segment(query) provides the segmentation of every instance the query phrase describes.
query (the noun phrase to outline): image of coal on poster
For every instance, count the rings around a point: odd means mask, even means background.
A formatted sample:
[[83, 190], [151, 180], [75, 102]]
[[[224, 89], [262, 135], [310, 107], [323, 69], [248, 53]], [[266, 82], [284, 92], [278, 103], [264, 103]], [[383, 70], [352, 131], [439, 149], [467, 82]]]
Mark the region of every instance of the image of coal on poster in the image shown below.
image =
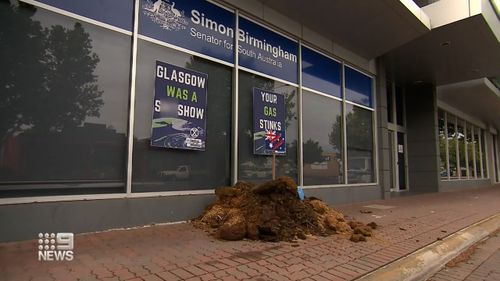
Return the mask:
[[253, 128], [254, 150], [254, 154], [261, 155], [272, 155], [274, 153], [278, 155], [286, 155], [285, 126], [285, 98], [283, 94], [275, 93], [262, 89], [253, 87], [253, 108], [254, 124]]
[[206, 112], [207, 98], [208, 78], [207, 74], [194, 71], [156, 60], [155, 73], [155, 88], [153, 108], [151, 146], [169, 148], [205, 151], [206, 135]]

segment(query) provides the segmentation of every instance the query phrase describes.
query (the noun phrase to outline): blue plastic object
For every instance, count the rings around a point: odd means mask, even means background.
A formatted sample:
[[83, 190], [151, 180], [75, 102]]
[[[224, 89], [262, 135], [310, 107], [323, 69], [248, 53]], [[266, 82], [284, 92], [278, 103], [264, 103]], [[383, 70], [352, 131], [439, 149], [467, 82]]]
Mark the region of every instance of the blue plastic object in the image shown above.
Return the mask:
[[302, 201], [304, 200], [305, 196], [304, 191], [301, 187], [297, 187], [297, 191], [299, 199]]

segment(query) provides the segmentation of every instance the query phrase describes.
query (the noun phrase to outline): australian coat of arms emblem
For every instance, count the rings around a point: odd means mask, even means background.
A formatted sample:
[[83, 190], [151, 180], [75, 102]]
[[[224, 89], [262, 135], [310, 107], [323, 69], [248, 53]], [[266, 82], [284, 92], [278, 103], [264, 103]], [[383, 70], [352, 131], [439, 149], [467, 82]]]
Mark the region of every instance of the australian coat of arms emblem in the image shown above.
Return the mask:
[[175, 6], [175, 2], [170, 3], [168, 0], [160, 0], [154, 1], [148, 0], [142, 6], [143, 13], [147, 16], [154, 22], [159, 25], [166, 30], [178, 30], [185, 29], [188, 24], [183, 11], [179, 11]]

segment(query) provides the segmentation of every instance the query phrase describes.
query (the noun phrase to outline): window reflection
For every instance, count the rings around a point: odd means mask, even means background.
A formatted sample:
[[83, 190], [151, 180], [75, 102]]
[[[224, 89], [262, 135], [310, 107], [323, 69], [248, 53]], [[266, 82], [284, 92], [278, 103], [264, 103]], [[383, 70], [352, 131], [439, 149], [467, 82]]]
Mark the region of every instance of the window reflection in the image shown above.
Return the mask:
[[397, 125], [404, 126], [404, 108], [405, 110], [404, 101], [404, 93], [402, 88], [396, 85], [395, 89], [395, 93], [396, 113], [396, 119]]
[[342, 142], [342, 114], [342, 102], [316, 94], [304, 90], [303, 95], [303, 135], [304, 133], [303, 153], [304, 185], [317, 185], [336, 184], [343, 183]]
[[350, 104], [346, 104], [346, 134], [347, 140], [348, 174], [348, 183], [368, 183], [374, 181], [373, 160], [373, 137], [372, 112], [368, 110]]
[[482, 158], [481, 156], [482, 165], [483, 169], [482, 178], [488, 178], [488, 169], [486, 162], [487, 156], [485, 152], [485, 142], [484, 137], [485, 139], [484, 131], [483, 129], [479, 129], [480, 131], [481, 153]]
[[297, 89], [292, 86], [256, 75], [245, 72], [239, 72], [239, 128], [238, 151], [239, 155], [238, 166], [238, 177], [242, 180], [247, 180], [255, 182], [263, 182], [272, 178], [272, 156], [253, 155], [253, 96], [252, 91], [253, 87], [264, 89], [273, 92], [280, 93], [285, 95], [285, 107], [286, 149], [286, 156], [276, 156], [276, 172], [277, 176], [290, 176], [297, 181], [297, 137], [298, 133], [297, 124]]
[[445, 114], [442, 110], [438, 110], [438, 128], [439, 140], [440, 162], [440, 174], [443, 179], [447, 179], [448, 177], [447, 166], [447, 160], [446, 155], [447, 151], [446, 142], [445, 121]]
[[0, 182], [101, 181], [124, 181], [130, 53], [130, 37], [89, 24], [84, 23], [20, 2], [14, 6], [2, 1], [0, 5], [0, 41], [1, 49], [0, 88], [2, 92], [0, 99]]
[[[467, 123], [466, 132], [466, 140], [467, 156], [468, 160], [464, 167], [467, 167], [469, 178], [473, 178], [475, 177], [474, 170], [474, 143], [473, 143], [471, 130], [473, 130], [471, 124]], [[460, 149], [460, 153], [464, 152], [463, 148], [461, 151]], [[466, 176], [462, 174], [462, 177], [468, 178]], [[462, 162], [462, 155], [460, 155], [461, 160]], [[466, 168], [462, 168], [463, 171]], [[460, 122], [462, 120], [459, 120], [459, 124]]]
[[450, 113], [446, 113], [447, 121], [447, 135], [446, 139], [442, 137], [445, 111], [440, 110], [438, 111], [439, 131], [439, 141], [441, 160], [441, 174], [443, 179], [447, 178], [443, 171], [443, 160], [443, 154], [446, 152], [444, 147], [447, 142], [449, 157], [449, 167], [450, 179], [474, 179], [487, 178], [487, 172], [484, 148], [484, 133], [482, 129]]
[[372, 82], [371, 78], [349, 67], [345, 67], [345, 96], [347, 100], [360, 104], [365, 106], [372, 107]]
[[386, 89], [387, 107], [387, 114], [388, 122], [390, 123], [394, 123], [393, 116], [393, 84], [391, 81], [387, 80], [386, 83]]
[[[466, 143], [470, 143], [471, 141], [470, 128], [467, 128], [467, 141], [464, 129], [464, 121], [458, 118], [457, 123], [457, 129], [458, 147], [459, 159], [460, 175], [461, 177], [466, 179], [468, 175], [468, 171], [466, 159], [466, 147], [467, 147]], [[472, 153], [468, 155], [470, 163], [472, 163]], [[471, 169], [469, 172], [472, 171]], [[473, 174], [470, 175], [473, 176]]]
[[476, 178], [480, 178], [482, 177], [481, 172], [481, 153], [480, 146], [479, 141], [480, 143], [479, 134], [479, 128], [475, 127], [473, 132], [474, 136], [474, 142], [473, 140], [474, 146], [474, 153], [475, 157], [474, 161], [475, 165], [475, 174]]
[[[231, 68], [142, 40], [138, 41], [138, 57], [134, 139], [132, 192], [210, 189], [223, 185], [228, 185], [230, 180], [231, 122]], [[151, 125], [154, 94], [155, 64], [156, 60], [208, 74], [207, 108], [206, 123], [207, 128], [206, 151], [193, 151], [174, 149], [150, 147]]]
[[450, 178], [458, 178], [457, 157], [457, 137], [456, 133], [455, 124], [456, 117], [452, 115], [448, 115], [447, 117], [448, 125], [447, 123], [448, 139], [449, 162]]
[[308, 87], [326, 94], [342, 98], [341, 81], [341, 64], [329, 58], [306, 47], [302, 47], [302, 82], [304, 87]]

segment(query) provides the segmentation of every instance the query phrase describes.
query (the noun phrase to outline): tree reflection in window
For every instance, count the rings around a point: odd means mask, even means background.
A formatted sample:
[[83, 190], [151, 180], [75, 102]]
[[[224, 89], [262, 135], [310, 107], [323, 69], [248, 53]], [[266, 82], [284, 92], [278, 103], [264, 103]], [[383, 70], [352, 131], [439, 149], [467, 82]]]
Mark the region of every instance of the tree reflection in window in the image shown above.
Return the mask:
[[304, 185], [323, 185], [340, 184], [344, 182], [343, 171], [343, 166], [342, 129], [341, 125], [342, 121], [342, 103], [340, 101], [307, 91], [303, 91], [303, 134], [304, 138], [303, 149], [303, 163]]
[[[2, 64], [0, 71], [0, 181], [100, 180], [105, 179], [122, 180], [125, 134], [120, 134], [105, 124], [93, 124], [84, 122], [89, 118], [99, 119], [104, 102], [103, 91], [99, 86], [98, 79], [95, 70], [101, 59], [93, 49], [91, 36], [81, 23], [22, 2], [10, 5], [8, 1], [0, 3], [0, 60]], [[72, 25], [48, 24], [48, 22], [72, 22]], [[50, 20], [42, 23], [35, 18], [41, 18]]]
[[50, 28], [42, 28], [39, 21], [32, 21], [31, 17], [36, 11], [36, 7], [20, 2], [18, 7], [12, 5], [10, 10], [2, 5], [1, 14], [3, 30], [0, 40], [2, 48], [1, 55], [2, 65], [0, 79], [0, 83], [4, 97], [1, 99], [0, 114], [2, 121], [0, 134], [5, 138], [19, 131], [24, 131], [28, 128], [45, 132], [50, 131], [60, 131], [65, 128], [79, 126], [87, 116], [99, 117], [99, 108], [104, 104], [101, 98], [103, 92], [97, 87], [94, 71], [99, 59], [98, 55], [93, 53], [90, 39], [80, 23], [76, 23], [73, 29], [68, 29], [56, 24]]
[[348, 104], [346, 104], [346, 127], [347, 153], [348, 183], [368, 183], [374, 181], [373, 162], [373, 137], [372, 112], [363, 108]]

